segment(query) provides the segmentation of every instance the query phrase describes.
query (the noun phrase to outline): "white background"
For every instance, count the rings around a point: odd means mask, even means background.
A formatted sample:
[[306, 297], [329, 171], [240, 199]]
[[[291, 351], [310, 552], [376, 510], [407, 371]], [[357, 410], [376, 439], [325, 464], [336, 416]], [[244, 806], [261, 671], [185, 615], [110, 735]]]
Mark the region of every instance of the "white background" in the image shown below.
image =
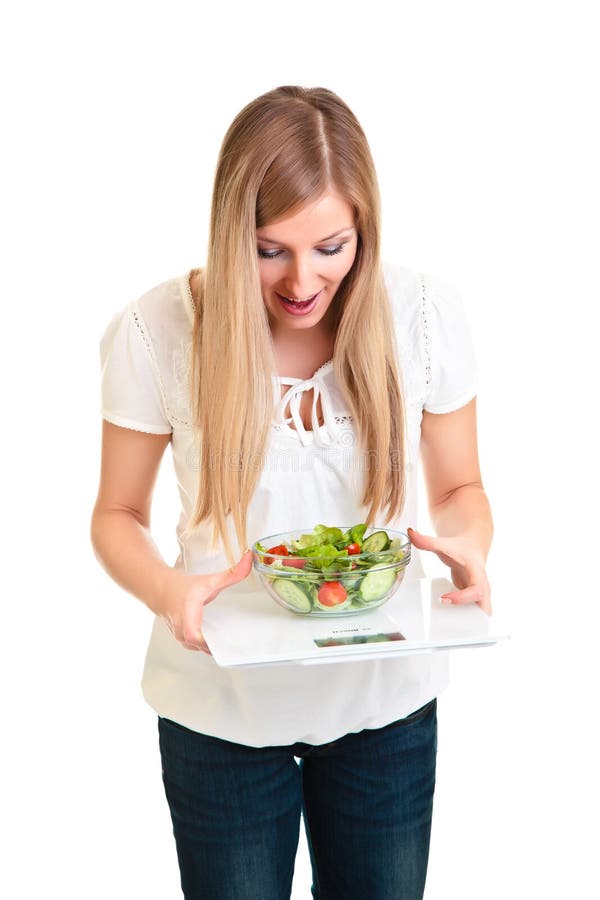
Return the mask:
[[[513, 640], [496, 648], [453, 652], [451, 687], [439, 700], [438, 777], [426, 898], [591, 897], [597, 895], [598, 744], [595, 738], [598, 628], [596, 390], [598, 275], [598, 35], [591, 2], [519, 2], [313, 3], [220, 4], [135, 2], [57, 3], [21, 2], [0, 27], [3, 97], [2, 188], [3, 547], [2, 753], [3, 897], [168, 899], [180, 897], [174, 841], [161, 781], [155, 717], [138, 687], [152, 617], [145, 606], [111, 582], [94, 558], [88, 531], [100, 471], [99, 338], [115, 311], [157, 283], [204, 262], [214, 167], [222, 138], [235, 114], [254, 97], [280, 84], [322, 85], [338, 93], [356, 113], [370, 141], [383, 197], [384, 257], [447, 279], [461, 291], [477, 349], [482, 381], [478, 401], [480, 460], [496, 528], [488, 569], [494, 605], [510, 618]], [[167, 452], [156, 490], [152, 528], [165, 560], [175, 561], [176, 486]], [[294, 882], [293, 900], [310, 897], [308, 857], [301, 837]], [[429, 572], [447, 571], [431, 553], [425, 560]], [[422, 502], [420, 529], [431, 533]]]

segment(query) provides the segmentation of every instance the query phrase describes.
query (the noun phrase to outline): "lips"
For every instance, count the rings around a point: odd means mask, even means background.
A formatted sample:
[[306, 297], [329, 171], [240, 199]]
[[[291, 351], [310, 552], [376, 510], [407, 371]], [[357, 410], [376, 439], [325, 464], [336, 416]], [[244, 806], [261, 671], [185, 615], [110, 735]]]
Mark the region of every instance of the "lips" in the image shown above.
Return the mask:
[[281, 304], [286, 311], [293, 315], [305, 315], [311, 312], [315, 307], [322, 292], [322, 288], [321, 290], [308, 299], [300, 303], [298, 303], [291, 301], [283, 295], [276, 292], [276, 294]]
[[302, 301], [298, 301], [295, 297], [294, 299], [284, 296], [286, 295], [277, 294], [282, 300], [286, 300], [294, 303], [298, 306], [303, 306], [301, 305], [306, 304], [312, 300], [316, 297], [316, 293]]

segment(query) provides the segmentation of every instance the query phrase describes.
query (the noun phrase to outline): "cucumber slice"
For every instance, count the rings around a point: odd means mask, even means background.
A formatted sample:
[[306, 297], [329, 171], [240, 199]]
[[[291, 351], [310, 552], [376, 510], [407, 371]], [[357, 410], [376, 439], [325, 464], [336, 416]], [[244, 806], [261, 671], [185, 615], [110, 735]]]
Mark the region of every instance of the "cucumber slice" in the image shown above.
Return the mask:
[[369, 572], [363, 579], [360, 589], [360, 593], [363, 601], [370, 603], [382, 599], [392, 588], [396, 580], [398, 572], [394, 567], [381, 567], [373, 566]]
[[390, 540], [389, 537], [385, 531], [379, 531], [373, 533], [363, 541], [361, 552], [366, 553], [379, 552], [387, 550], [390, 544]]
[[304, 589], [310, 602], [313, 609], [317, 607], [318, 593], [318, 587], [314, 584], [307, 584]]
[[342, 582], [348, 593], [358, 590], [363, 577], [363, 575], [350, 574], [352, 575], [344, 575], [340, 576], [340, 581]]
[[282, 600], [296, 611], [302, 613], [307, 613], [311, 611], [311, 602], [306, 594], [298, 584], [285, 578], [275, 578], [272, 583], [272, 587]]

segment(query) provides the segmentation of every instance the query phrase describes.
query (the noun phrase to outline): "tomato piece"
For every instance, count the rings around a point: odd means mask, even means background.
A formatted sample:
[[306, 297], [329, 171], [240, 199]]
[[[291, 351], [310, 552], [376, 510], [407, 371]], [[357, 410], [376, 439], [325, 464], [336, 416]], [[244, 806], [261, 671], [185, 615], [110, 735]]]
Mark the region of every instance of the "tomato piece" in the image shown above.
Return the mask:
[[347, 591], [342, 583], [335, 581], [329, 581], [322, 584], [318, 592], [318, 601], [324, 606], [334, 607], [344, 602], [347, 598]]
[[284, 545], [282, 544], [268, 549], [267, 552], [271, 554], [280, 555], [289, 555], [289, 549]]
[[347, 545], [346, 549], [348, 554], [351, 555], [355, 555], [360, 553], [361, 551], [360, 545], [357, 543], [352, 543], [348, 545]]
[[285, 561], [285, 565], [294, 567], [299, 569], [303, 569], [305, 567], [307, 560], [304, 558], [289, 556]]
[[[273, 554], [277, 556], [289, 556], [289, 551], [285, 545], [282, 544], [268, 549], [267, 552], [269, 554]], [[270, 565], [275, 561], [265, 557], [264, 562]]]

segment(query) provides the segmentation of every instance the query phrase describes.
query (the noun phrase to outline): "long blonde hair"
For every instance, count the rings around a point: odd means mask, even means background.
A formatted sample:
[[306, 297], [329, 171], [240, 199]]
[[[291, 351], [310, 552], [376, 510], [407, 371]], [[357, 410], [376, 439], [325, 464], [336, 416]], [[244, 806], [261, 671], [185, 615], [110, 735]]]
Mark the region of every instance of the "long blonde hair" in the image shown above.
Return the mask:
[[334, 373], [354, 419], [361, 452], [376, 463], [367, 471], [362, 505], [370, 506], [367, 524], [372, 525], [379, 510], [387, 506], [386, 523], [401, 512], [405, 501], [404, 457], [405, 413], [394, 340], [393, 320], [380, 263], [380, 199], [376, 173], [367, 140], [354, 114], [338, 96], [326, 89], [281, 86], [253, 100], [237, 114], [223, 140], [215, 174], [206, 267], [199, 271], [199, 289], [195, 304], [190, 384], [193, 432], [198, 444], [199, 482], [195, 508], [185, 530], [189, 535], [205, 520], [213, 523], [213, 548], [221, 540], [231, 565], [234, 561], [225, 518], [231, 514], [240, 548], [247, 547], [246, 515], [261, 471], [252, 461], [264, 459], [273, 417], [273, 376], [277, 374], [269, 321], [261, 290], [255, 229], [293, 213], [331, 191], [353, 206], [358, 237], [356, 256], [333, 301], [336, 332], [333, 361]]

